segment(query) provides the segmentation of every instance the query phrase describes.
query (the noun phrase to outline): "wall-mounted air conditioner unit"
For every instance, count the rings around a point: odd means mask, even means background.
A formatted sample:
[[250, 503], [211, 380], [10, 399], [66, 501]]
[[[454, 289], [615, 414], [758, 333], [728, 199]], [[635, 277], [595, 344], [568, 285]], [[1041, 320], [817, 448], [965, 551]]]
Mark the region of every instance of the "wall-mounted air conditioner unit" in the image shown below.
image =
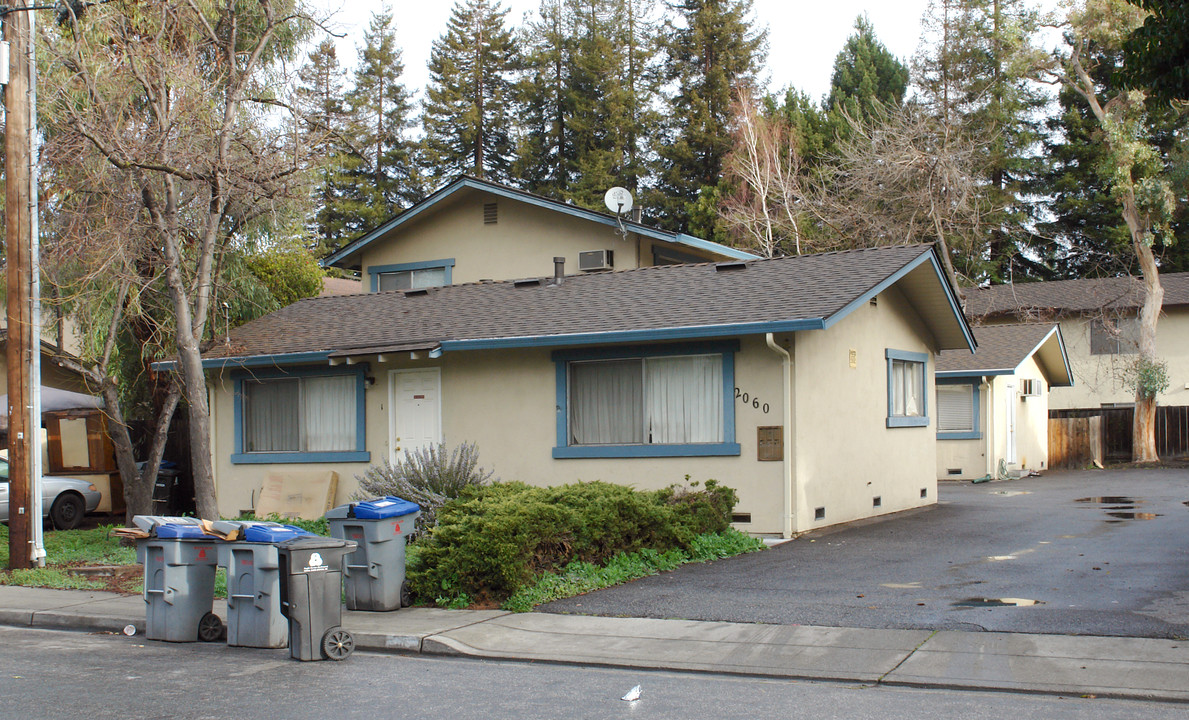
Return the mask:
[[609, 270], [613, 269], [613, 249], [579, 252], [579, 271], [596, 271]]
[[1033, 379], [1021, 379], [1021, 395], [1025, 397], [1039, 397], [1042, 393], [1043, 385], [1041, 380]]

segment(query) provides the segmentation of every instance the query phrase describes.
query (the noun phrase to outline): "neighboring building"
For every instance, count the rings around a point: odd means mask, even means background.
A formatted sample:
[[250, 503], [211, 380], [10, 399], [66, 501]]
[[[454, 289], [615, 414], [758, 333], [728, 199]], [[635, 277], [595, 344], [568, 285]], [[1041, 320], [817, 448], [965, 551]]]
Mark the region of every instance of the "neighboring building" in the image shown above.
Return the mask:
[[[966, 314], [975, 326], [1022, 322], [1059, 322], [1075, 379], [1073, 387], [1057, 387], [1050, 396], [1050, 408], [1055, 410], [1108, 408], [1134, 405], [1134, 392], [1125, 382], [1125, 375], [1136, 354], [1136, 318], [1142, 302], [1142, 286], [1138, 278], [1111, 278], [1009, 284], [966, 290]], [[1168, 390], [1157, 397], [1158, 404], [1165, 406], [1189, 406], [1189, 273], [1171, 273], [1160, 276], [1165, 292], [1162, 313], [1157, 326], [1157, 357], [1166, 362], [1170, 384]]]
[[505, 280], [540, 276], [554, 271], [554, 257], [564, 258], [567, 272], [573, 273], [631, 269], [656, 265], [756, 258], [749, 253], [684, 234], [666, 231], [606, 213], [593, 211], [477, 178], [462, 176], [386, 223], [354, 241], [324, 260], [322, 265], [360, 272], [364, 292], [432, 287], [489, 280]]
[[974, 354], [961, 350], [943, 351], [937, 359], [937, 464], [939, 479], [972, 479], [987, 476], [1021, 475], [1048, 468], [1048, 413], [1051, 388], [1069, 388], [1074, 382], [1059, 326], [1049, 323], [980, 326], [974, 329], [978, 347]]
[[360, 280], [349, 278], [340, 278], [324, 277], [322, 280], [322, 289], [318, 296], [358, 294], [363, 292], [362, 284]]
[[[973, 350], [973, 338], [933, 246], [916, 245], [773, 259], [649, 267], [623, 271], [306, 299], [235, 329], [204, 354], [212, 403], [212, 448], [220, 511], [227, 516], [250, 507], [267, 475], [334, 469], [340, 477], [337, 501], [347, 501], [367, 467], [429, 443], [477, 442], [483, 464], [502, 478], [542, 485], [601, 480], [650, 489], [713, 478], [739, 491], [736, 527], [759, 534], [783, 535], [935, 503], [937, 471], [934, 359], [940, 350]], [[576, 248], [598, 247], [576, 239]]]

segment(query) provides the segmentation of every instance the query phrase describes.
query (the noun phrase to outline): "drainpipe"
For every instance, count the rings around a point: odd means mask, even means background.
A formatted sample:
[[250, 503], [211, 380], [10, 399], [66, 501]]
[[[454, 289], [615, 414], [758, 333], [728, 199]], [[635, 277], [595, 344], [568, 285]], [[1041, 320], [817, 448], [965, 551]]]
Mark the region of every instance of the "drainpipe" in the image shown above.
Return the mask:
[[782, 362], [783, 388], [782, 401], [783, 411], [783, 455], [782, 459], [784, 480], [783, 485], [783, 523], [782, 538], [792, 538], [795, 532], [794, 497], [795, 493], [794, 474], [792, 459], [792, 380], [791, 372], [792, 362], [790, 353], [775, 342], [773, 333], [766, 333], [766, 345], [781, 357]]
[[987, 391], [987, 399], [985, 411], [986, 419], [985, 433], [986, 437], [986, 460], [987, 474], [994, 478], [997, 471], [997, 464], [995, 460], [995, 447], [994, 440], [996, 420], [994, 408], [993, 377], [984, 377], [980, 390], [985, 387]]

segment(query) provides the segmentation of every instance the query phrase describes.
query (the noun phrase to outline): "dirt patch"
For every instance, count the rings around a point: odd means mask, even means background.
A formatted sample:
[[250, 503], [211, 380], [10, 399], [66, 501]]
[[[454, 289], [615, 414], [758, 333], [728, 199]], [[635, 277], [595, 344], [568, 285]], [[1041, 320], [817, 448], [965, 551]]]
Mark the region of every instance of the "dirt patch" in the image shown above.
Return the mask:
[[122, 594], [139, 594], [143, 587], [143, 565], [117, 565], [91, 566], [79, 564], [64, 568], [67, 574], [85, 578], [93, 583], [99, 585], [98, 590]]

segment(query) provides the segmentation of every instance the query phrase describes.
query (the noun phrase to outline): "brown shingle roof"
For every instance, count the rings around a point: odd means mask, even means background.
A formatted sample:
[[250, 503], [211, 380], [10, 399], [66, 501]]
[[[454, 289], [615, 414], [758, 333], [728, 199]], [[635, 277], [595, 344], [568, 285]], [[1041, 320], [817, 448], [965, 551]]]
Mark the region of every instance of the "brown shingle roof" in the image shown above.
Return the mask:
[[219, 340], [204, 356], [208, 359], [315, 352], [372, 354], [391, 347], [430, 346], [449, 340], [497, 339], [779, 322], [828, 318], [932, 250], [928, 245], [877, 248], [794, 257], [713, 264], [657, 266], [617, 272], [566, 276], [559, 286], [544, 277], [537, 282], [480, 282], [409, 292], [400, 291], [305, 299], [233, 330], [228, 338]]
[[978, 347], [975, 353], [961, 350], [949, 350], [939, 353], [936, 364], [936, 372], [977, 371], [1001, 372], [1013, 370], [1028, 358], [1050, 331], [1056, 326], [1052, 323], [1032, 323], [983, 326], [974, 329]]
[[[1044, 319], [1104, 309], [1119, 310], [1137, 308], [1142, 304], [1142, 286], [1139, 279], [1130, 277], [1107, 278], [1007, 284], [966, 290], [966, 315], [973, 319], [997, 316], [1015, 316], [1021, 319], [1036, 318]], [[1165, 292], [1164, 307], [1189, 304], [1189, 273], [1172, 273], [1160, 275]]]

